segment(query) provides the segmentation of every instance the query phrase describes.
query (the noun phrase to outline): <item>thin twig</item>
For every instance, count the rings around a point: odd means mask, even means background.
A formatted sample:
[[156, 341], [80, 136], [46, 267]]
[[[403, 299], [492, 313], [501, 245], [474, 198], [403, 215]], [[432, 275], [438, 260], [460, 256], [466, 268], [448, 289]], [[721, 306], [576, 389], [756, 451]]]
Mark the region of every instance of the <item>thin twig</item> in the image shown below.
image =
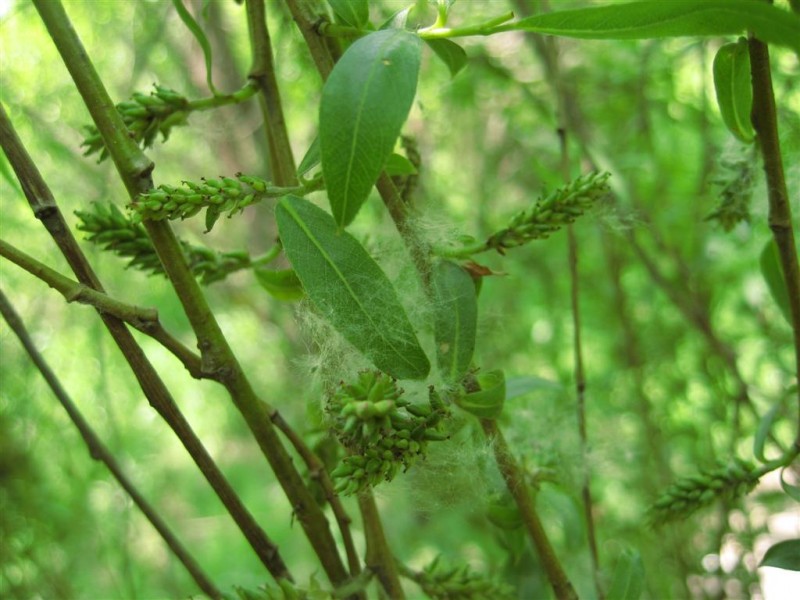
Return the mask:
[[82, 415], [61, 384], [57, 377], [36, 348], [20, 317], [0, 289], [0, 312], [25, 349], [33, 363], [39, 371], [79, 432], [92, 458], [104, 464], [109, 471], [156, 530], [176, 557], [186, 569], [202, 591], [213, 599], [222, 598], [222, 594], [216, 587], [194, 558], [178, 539], [155, 509], [142, 495], [123, 471], [110, 451], [103, 443]]
[[383, 589], [391, 600], [403, 600], [405, 596], [399, 577], [399, 572], [393, 555], [388, 545], [375, 500], [371, 487], [367, 488], [358, 494], [357, 499], [362, 517], [366, 543], [366, 555], [365, 560], [367, 568], [374, 572], [381, 584]]
[[275, 72], [274, 63], [266, 17], [264, 0], [247, 0], [246, 4], [248, 28], [252, 53], [252, 66], [248, 77], [257, 84], [260, 90], [259, 102], [262, 112], [269, 145], [271, 178], [280, 186], [291, 186], [297, 183], [296, 170]]
[[496, 462], [508, 489], [515, 501], [526, 529], [533, 542], [542, 565], [556, 597], [560, 600], [577, 600], [578, 596], [567, 576], [548, 538], [537, 512], [524, 476], [495, 420], [481, 419], [481, 424], [487, 439], [491, 441]]
[[361, 571], [361, 563], [354, 544], [350, 527], [351, 520], [344, 508], [339, 497], [336, 493], [332, 482], [323, 462], [288, 423], [277, 409], [271, 408], [270, 417], [275, 425], [286, 437], [298, 453], [308, 468], [311, 479], [318, 481], [333, 512], [341, 533], [348, 561], [351, 576], [356, 577]]
[[48, 267], [5, 241], [0, 240], [0, 255], [27, 271], [60, 293], [68, 303], [77, 302], [94, 307], [99, 313], [110, 315], [130, 325], [158, 341], [179, 359], [190, 374], [196, 378], [201, 378], [200, 357], [165, 330], [158, 317], [157, 309], [138, 307], [110, 297], [103, 292], [98, 291], [87, 285], [71, 279]]

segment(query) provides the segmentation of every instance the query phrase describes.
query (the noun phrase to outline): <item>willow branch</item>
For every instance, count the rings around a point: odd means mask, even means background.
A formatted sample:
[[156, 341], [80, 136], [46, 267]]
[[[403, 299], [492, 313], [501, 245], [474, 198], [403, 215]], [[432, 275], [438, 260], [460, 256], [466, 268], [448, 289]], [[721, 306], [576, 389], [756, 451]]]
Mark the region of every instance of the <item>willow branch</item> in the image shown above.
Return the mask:
[[[778, 132], [776, 107], [772, 83], [768, 46], [762, 42], [752, 37], [749, 42], [753, 96], [752, 121], [757, 135], [757, 140], [763, 157], [769, 207], [768, 222], [778, 249], [779, 258], [788, 294], [795, 353], [795, 378], [800, 377], [800, 268], [794, 234], [794, 226], [782, 162], [782, 157]], [[798, 431], [795, 444], [800, 449], [800, 387], [798, 387]]]
[[155, 509], [141, 494], [119, 465], [113, 455], [100, 439], [82, 415], [61, 384], [57, 377], [36, 348], [20, 317], [0, 289], [0, 312], [22, 345], [79, 432], [89, 452], [91, 458], [104, 464], [109, 471], [160, 535], [172, 552], [181, 563], [201, 590], [211, 598], [223, 598], [221, 593], [189, 552], [178, 539]]
[[[170, 225], [162, 221], [145, 221], [145, 225], [166, 273], [176, 292], [198, 340], [203, 371], [224, 385], [252, 433], [292, 506], [328, 577], [335, 586], [347, 580], [347, 573], [342, 563], [326, 517], [314, 500], [282, 444], [265, 410], [227, 342], [203, 293], [193, 276]], [[35, 0], [35, 5], [73, 78], [122, 178], [132, 200], [153, 187], [151, 178], [152, 164], [127, 135], [118, 112], [105, 110], [107, 105], [113, 107], [102, 82], [97, 75], [60, 2], [56, 0]]]
[[[123, 322], [108, 313], [100, 313], [100, 317], [128, 363], [148, 401], [174, 432], [233, 519], [263, 564], [276, 579], [291, 577], [275, 545], [252, 517], [192, 429], [152, 365]], [[100, 292], [104, 290], [70, 230], [51, 192], [16, 133], [3, 108], [0, 105], [0, 143], [21, 184], [27, 199], [35, 215], [49, 232], [80, 282]]]

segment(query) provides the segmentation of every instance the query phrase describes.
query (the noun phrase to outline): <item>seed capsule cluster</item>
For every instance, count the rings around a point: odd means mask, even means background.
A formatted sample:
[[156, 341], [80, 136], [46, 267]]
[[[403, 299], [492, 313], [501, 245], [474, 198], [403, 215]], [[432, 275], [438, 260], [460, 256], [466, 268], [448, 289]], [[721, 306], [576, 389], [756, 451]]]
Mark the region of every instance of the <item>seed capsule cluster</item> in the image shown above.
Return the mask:
[[[119, 103], [116, 107], [132, 137], [145, 148], [152, 146], [156, 136], [160, 131], [165, 141], [168, 137], [172, 127], [185, 124], [189, 111], [189, 102], [184, 96], [166, 87], [155, 85], [152, 93], [148, 95], [138, 92], [134, 93], [131, 100]], [[81, 146], [86, 147], [85, 156], [100, 152], [99, 162], [103, 160], [109, 155], [99, 131], [93, 126], [85, 126], [87, 134]]]
[[[92, 211], [75, 211], [76, 216], [81, 220], [76, 228], [87, 233], [87, 240], [123, 258], [131, 258], [126, 267], [133, 268], [152, 274], [164, 274], [160, 261], [142, 224], [134, 221], [122, 213], [116, 205], [95, 203]], [[221, 253], [202, 246], [194, 245], [181, 240], [181, 244], [193, 274], [205, 285], [224, 279], [230, 272], [249, 267], [251, 263], [249, 255], [245, 252], [237, 252]]]
[[597, 201], [611, 193], [607, 181], [610, 174], [590, 173], [575, 180], [538, 200], [534, 206], [515, 215], [506, 228], [492, 235], [487, 241], [486, 246], [495, 249], [502, 254], [505, 249], [519, 246], [535, 239], [542, 239], [566, 225], [573, 222]]
[[350, 453], [330, 474], [337, 480], [335, 488], [338, 493], [351, 494], [384, 481], [391, 481], [402, 467], [405, 472], [419, 457], [424, 456], [428, 442], [448, 439], [439, 429], [439, 424], [448, 411], [437, 393], [431, 387], [427, 406], [414, 404], [401, 397], [403, 392], [392, 378], [380, 372], [366, 371], [359, 374], [356, 383], [347, 385], [343, 383], [328, 401], [327, 410], [333, 420], [333, 429], [340, 441]]
[[510, 586], [490, 579], [470, 570], [469, 566], [449, 567], [438, 556], [421, 571], [414, 574], [413, 578], [430, 598], [445, 600], [482, 600], [490, 598], [497, 600], [510, 600], [517, 597]]
[[735, 499], [746, 494], [755, 487], [759, 479], [754, 466], [748, 462], [737, 458], [731, 464], [681, 479], [672, 484], [651, 507], [650, 516], [652, 522], [659, 523], [686, 517], [697, 510], [712, 503], [717, 498]]

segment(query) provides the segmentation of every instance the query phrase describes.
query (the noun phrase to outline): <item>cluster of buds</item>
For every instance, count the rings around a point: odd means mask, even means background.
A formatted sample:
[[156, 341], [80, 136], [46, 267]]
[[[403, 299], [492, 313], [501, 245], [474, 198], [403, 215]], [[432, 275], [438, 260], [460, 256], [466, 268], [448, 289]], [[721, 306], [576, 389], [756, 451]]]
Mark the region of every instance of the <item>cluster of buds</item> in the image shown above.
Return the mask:
[[[185, 123], [190, 111], [189, 102], [184, 96], [166, 87], [154, 85], [154, 91], [149, 95], [138, 92], [134, 93], [131, 100], [119, 103], [116, 107], [132, 137], [145, 148], [152, 146], [157, 134], [161, 133], [164, 140], [168, 138], [171, 128]], [[108, 157], [108, 151], [98, 130], [93, 126], [85, 126], [87, 134], [81, 146], [86, 147], [85, 156], [100, 152], [99, 162]]]
[[448, 411], [438, 394], [430, 387], [428, 405], [414, 404], [401, 397], [403, 392], [392, 378], [380, 372], [365, 371], [359, 373], [357, 382], [349, 385], [342, 383], [339, 389], [328, 401], [327, 410], [331, 417], [333, 431], [349, 453], [331, 473], [337, 481], [335, 489], [338, 493], [351, 494], [384, 481], [391, 481], [402, 467], [405, 472], [419, 457], [425, 455], [427, 442], [448, 439], [438, 427]]
[[507, 227], [491, 236], [486, 242], [486, 249], [494, 249], [503, 254], [505, 249], [516, 247], [537, 239], [543, 239], [564, 226], [573, 222], [596, 202], [609, 195], [610, 189], [607, 183], [610, 174], [590, 173], [575, 180], [540, 199], [530, 208], [517, 214], [512, 218]]
[[502, 600], [510, 600], [517, 597], [510, 586], [493, 580], [471, 571], [468, 565], [453, 567], [445, 565], [438, 556], [421, 571], [410, 574], [413, 579], [430, 598], [445, 600], [481, 600], [487, 598]]
[[[76, 216], [81, 220], [76, 228], [88, 234], [86, 239], [121, 257], [130, 259], [127, 266], [152, 274], [164, 274], [162, 267], [155, 250], [142, 224], [133, 220], [122, 213], [116, 205], [95, 203], [92, 211], [76, 211]], [[231, 272], [250, 267], [252, 261], [246, 252], [237, 252], [221, 253], [202, 246], [193, 245], [181, 240], [181, 244], [193, 274], [205, 285], [224, 279]]]
[[307, 186], [285, 187], [278, 187], [263, 179], [238, 173], [235, 178], [225, 177], [214, 179], [202, 178], [200, 183], [182, 181], [183, 187], [164, 185], [140, 195], [131, 206], [138, 218], [144, 220], [184, 219], [194, 215], [206, 207], [206, 227], [209, 231], [221, 214], [227, 213], [229, 217], [248, 206], [267, 198], [275, 198], [290, 194], [303, 195], [320, 188], [322, 179], [311, 180]]
[[718, 498], [734, 499], [745, 495], [755, 487], [760, 477], [753, 465], [737, 457], [731, 464], [681, 479], [672, 484], [652, 506], [650, 510], [651, 521], [657, 524], [681, 518], [685, 518], [697, 510], [710, 504]]
[[706, 217], [707, 221], [717, 220], [725, 231], [730, 231], [741, 222], [750, 222], [750, 207], [753, 190], [755, 173], [755, 158], [751, 156], [723, 165], [731, 173], [730, 177], [717, 179], [712, 182], [721, 186], [720, 193], [720, 202], [715, 211]]

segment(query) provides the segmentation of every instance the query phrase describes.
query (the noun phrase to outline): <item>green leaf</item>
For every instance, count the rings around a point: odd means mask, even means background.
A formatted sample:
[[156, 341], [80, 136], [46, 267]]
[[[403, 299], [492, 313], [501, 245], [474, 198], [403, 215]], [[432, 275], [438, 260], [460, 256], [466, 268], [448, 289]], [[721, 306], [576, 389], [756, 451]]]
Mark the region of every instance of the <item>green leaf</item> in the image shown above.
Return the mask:
[[502, 411], [506, 391], [504, 374], [502, 370], [494, 370], [476, 376], [482, 390], [471, 393], [456, 399], [456, 404], [464, 410], [480, 418], [489, 419], [495, 419], [499, 417]]
[[757, 460], [765, 464], [769, 460], [765, 458], [764, 451], [765, 443], [773, 424], [775, 418], [790, 395], [785, 393], [764, 416], [760, 420], [754, 439], [754, 455]]
[[345, 226], [351, 222], [366, 199], [393, 149], [397, 138], [410, 110], [416, 91], [420, 60], [421, 43], [417, 35], [400, 30], [387, 30], [372, 33], [358, 40], [349, 47], [333, 70], [323, 89], [320, 110], [320, 141], [322, 168], [333, 216], [338, 225]]
[[430, 365], [391, 283], [384, 273], [354, 237], [339, 229], [330, 215], [308, 201], [298, 197], [286, 196], [279, 201], [276, 208], [276, 217], [283, 247], [307, 294], [325, 318], [355, 347], [374, 363], [377, 368], [399, 379], [422, 379], [429, 373]]
[[641, 556], [639, 552], [634, 550], [624, 550], [618, 558], [607, 597], [616, 600], [638, 600], [643, 592], [644, 580], [644, 568]]
[[561, 384], [553, 381], [533, 376], [521, 376], [507, 379], [506, 384], [506, 394], [505, 399], [508, 400], [539, 390], [557, 390], [562, 388]]
[[458, 265], [450, 261], [441, 261], [434, 267], [431, 280], [434, 296], [434, 333], [437, 349], [437, 365], [446, 382], [456, 383], [465, 375], [470, 366], [475, 347], [477, 324], [477, 302], [475, 286], [470, 275]]
[[312, 142], [297, 169], [298, 177], [302, 178], [304, 176], [317, 166], [320, 162], [319, 136], [316, 136]]
[[279, 300], [290, 301], [296, 301], [302, 299], [304, 293], [302, 285], [295, 271], [291, 269], [283, 270], [273, 270], [260, 268], [256, 268], [254, 272], [259, 283], [267, 292]]
[[424, 41], [444, 63], [450, 71], [452, 78], [465, 67], [468, 59], [465, 51], [460, 45], [447, 39], [428, 39]]
[[773, 567], [787, 570], [800, 571], [800, 539], [793, 539], [780, 542], [775, 544], [768, 549], [758, 567]]
[[771, 294], [787, 322], [791, 325], [791, 317], [789, 303], [789, 295], [787, 286], [781, 266], [779, 258], [779, 249], [774, 239], [770, 239], [766, 244], [760, 256], [760, 263], [761, 271]]
[[753, 141], [755, 135], [750, 119], [750, 114], [752, 106], [752, 92], [750, 72], [750, 64], [747, 39], [742, 38], [737, 42], [723, 45], [717, 52], [713, 65], [713, 72], [716, 95], [722, 118], [729, 130], [742, 142], [749, 143]]
[[369, 11], [368, 0], [328, 0], [329, 3], [336, 17], [343, 23], [356, 28], [362, 28], [369, 22]]
[[397, 153], [393, 153], [389, 157], [384, 168], [387, 175], [392, 176], [414, 175], [418, 172], [415, 166], [405, 157]]
[[180, 18], [195, 38], [201, 47], [204, 55], [206, 71], [206, 78], [207, 84], [211, 92], [216, 96], [218, 94], [212, 80], [212, 64], [213, 54], [211, 46], [205, 34], [200, 26], [186, 8], [183, 3], [183, 0], [172, 0], [174, 6]]
[[790, 47], [800, 55], [800, 16], [768, 4], [749, 0], [652, 0], [648, 1], [555, 12], [533, 16], [499, 27], [494, 31], [523, 30], [545, 34], [588, 39], [647, 39], [654, 38], [741, 35], [750, 30], [762, 41]]
[[800, 503], [800, 487], [789, 483], [784, 479], [784, 473], [787, 468], [785, 467], [781, 469], [780, 476], [780, 480], [781, 486], [785, 493], [797, 502]]

